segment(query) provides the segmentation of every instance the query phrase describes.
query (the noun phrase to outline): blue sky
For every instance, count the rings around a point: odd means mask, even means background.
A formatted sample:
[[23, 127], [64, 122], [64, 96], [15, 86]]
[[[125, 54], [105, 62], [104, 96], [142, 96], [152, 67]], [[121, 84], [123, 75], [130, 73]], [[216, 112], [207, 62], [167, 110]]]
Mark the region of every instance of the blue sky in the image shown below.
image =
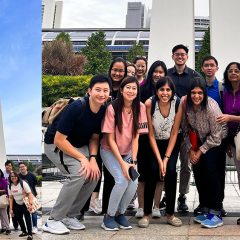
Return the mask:
[[41, 0], [36, 0], [31, 1], [27, 0], [13, 1], [15, 0], [0, 0], [0, 30], [1, 34], [0, 41], [0, 95], [6, 151], [7, 154], [41, 154]]

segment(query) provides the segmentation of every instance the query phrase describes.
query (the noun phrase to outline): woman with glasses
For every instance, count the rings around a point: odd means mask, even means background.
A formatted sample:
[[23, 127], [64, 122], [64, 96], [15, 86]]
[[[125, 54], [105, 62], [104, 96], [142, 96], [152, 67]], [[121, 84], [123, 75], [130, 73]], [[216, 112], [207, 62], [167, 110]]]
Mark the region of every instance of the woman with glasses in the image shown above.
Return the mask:
[[[20, 179], [18, 174], [15, 172], [11, 172], [9, 175], [9, 188], [8, 190], [9, 196], [10, 212], [11, 216], [15, 215], [18, 222], [21, 228], [22, 233], [18, 236], [21, 237], [27, 236], [27, 240], [31, 240], [33, 239], [32, 234], [32, 226], [30, 212], [32, 209], [32, 195], [31, 190], [28, 184], [24, 181]], [[25, 194], [28, 197], [29, 201], [29, 207], [27, 208], [23, 200]], [[25, 225], [23, 218], [24, 215], [26, 226]], [[26, 227], [27, 225], [27, 229], [26, 231]]]
[[222, 164], [219, 160], [222, 154], [221, 147], [222, 140], [227, 137], [227, 128], [225, 124], [216, 123], [216, 119], [223, 114], [222, 113], [217, 102], [211, 98], [207, 96], [206, 85], [202, 82], [200, 78], [196, 78], [192, 84], [188, 93], [183, 99], [182, 104], [183, 110], [182, 127], [184, 139], [190, 162], [191, 162], [194, 175], [195, 181], [199, 196], [199, 202], [205, 207], [205, 211], [201, 214], [195, 217], [194, 221], [201, 224], [202, 227], [209, 228], [215, 228], [223, 225], [223, 221], [221, 216], [222, 200], [222, 184], [221, 180], [222, 168]]
[[[9, 235], [11, 232], [9, 225], [9, 222], [7, 214], [7, 207], [3, 208], [0, 208], [0, 213], [1, 229], [0, 233], [6, 233], [4, 234]], [[8, 183], [6, 179], [5, 180], [4, 175], [1, 169], [0, 170], [0, 196], [8, 193]]]
[[[236, 147], [234, 143], [234, 137], [240, 129], [240, 62], [230, 62], [227, 66], [224, 72], [224, 84], [225, 90], [223, 96], [223, 112], [224, 114], [217, 118], [217, 122], [222, 123], [227, 123], [229, 131], [228, 132], [228, 136], [227, 140], [229, 145], [228, 147], [227, 154], [234, 159], [238, 176], [238, 183], [240, 189], [240, 159], [236, 159]], [[237, 224], [240, 224], [240, 217], [237, 221]]]

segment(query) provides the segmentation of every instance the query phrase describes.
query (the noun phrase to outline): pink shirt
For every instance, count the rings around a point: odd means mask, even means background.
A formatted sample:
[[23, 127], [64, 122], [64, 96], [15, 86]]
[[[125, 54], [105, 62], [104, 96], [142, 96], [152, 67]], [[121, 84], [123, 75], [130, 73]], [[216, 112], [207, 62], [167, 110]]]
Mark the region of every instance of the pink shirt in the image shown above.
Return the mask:
[[[126, 155], [130, 153], [132, 148], [132, 138], [133, 118], [132, 114], [133, 113], [129, 114], [123, 111], [122, 114], [122, 119], [123, 125], [122, 132], [121, 134], [116, 126], [115, 128], [115, 119], [114, 115], [115, 115], [112, 105], [109, 105], [106, 111], [106, 112], [102, 127], [102, 132], [105, 133], [115, 133], [116, 142], [120, 153], [122, 155]], [[140, 103], [139, 129], [138, 132], [140, 134], [148, 133], [148, 131], [147, 118], [145, 105], [142, 103]], [[102, 148], [105, 150], [111, 151], [111, 150], [107, 142], [106, 134], [104, 134], [103, 137], [101, 144]]]

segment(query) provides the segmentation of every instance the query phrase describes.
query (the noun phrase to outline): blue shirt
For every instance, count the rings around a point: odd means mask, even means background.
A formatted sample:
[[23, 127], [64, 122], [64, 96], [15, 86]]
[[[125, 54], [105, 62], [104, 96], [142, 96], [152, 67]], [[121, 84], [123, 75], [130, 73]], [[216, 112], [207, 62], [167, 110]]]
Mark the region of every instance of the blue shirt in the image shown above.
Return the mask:
[[219, 82], [215, 77], [214, 83], [213, 81], [213, 85], [209, 86], [207, 84], [207, 95], [216, 101], [220, 107], [222, 106], [222, 102], [219, 88]]

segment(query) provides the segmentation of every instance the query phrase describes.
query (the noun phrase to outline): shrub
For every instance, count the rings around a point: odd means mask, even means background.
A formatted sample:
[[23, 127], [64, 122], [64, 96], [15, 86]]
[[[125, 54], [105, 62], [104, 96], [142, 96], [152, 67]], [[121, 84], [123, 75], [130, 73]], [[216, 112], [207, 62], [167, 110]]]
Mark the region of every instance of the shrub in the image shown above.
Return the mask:
[[42, 80], [42, 106], [45, 107], [49, 106], [53, 103], [60, 98], [67, 98], [72, 97], [83, 96], [86, 94], [89, 84], [90, 80], [92, 76], [91, 75], [71, 76], [61, 76], [43, 75]]

